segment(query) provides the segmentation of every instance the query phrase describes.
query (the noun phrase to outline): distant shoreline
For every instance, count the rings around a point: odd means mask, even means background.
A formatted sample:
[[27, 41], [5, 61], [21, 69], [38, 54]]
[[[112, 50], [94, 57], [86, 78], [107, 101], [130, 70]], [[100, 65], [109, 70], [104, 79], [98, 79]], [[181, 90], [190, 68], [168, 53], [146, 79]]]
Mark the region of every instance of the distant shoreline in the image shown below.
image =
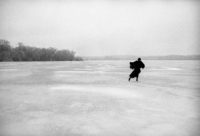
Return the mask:
[[[6, 61], [0, 61], [1, 62], [62, 62], [79, 61], [113, 61], [128, 60], [126, 61], [131, 60], [135, 60], [139, 57], [133, 56], [100, 56], [96, 57], [92, 56], [93, 57], [79, 57], [82, 59], [78, 60], [46, 60], [40, 61], [42, 60], [38, 61], [11, 61], [13, 60], [9, 61], [10, 60]], [[171, 55], [169, 56], [141, 56], [142, 60], [184, 60], [182, 61], [187, 60], [200, 60], [200, 55], [190, 55], [186, 56], [182, 55]]]
[[[200, 55], [168, 55], [166, 56], [139, 56], [144, 60], [200, 60]], [[134, 60], [138, 58], [139, 57], [129, 55], [125, 56], [127, 55], [118, 55], [116, 56], [89, 56], [83, 57], [82, 56], [83, 60]]]

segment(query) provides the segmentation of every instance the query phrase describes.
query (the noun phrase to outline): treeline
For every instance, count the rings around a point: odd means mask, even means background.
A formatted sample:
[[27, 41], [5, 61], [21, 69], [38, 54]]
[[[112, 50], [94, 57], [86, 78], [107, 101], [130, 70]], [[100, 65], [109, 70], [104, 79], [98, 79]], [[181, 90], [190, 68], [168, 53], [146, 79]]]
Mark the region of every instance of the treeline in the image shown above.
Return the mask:
[[84, 60], [80, 57], [76, 57], [74, 51], [66, 50], [58, 50], [54, 48], [40, 48], [28, 46], [26, 46], [22, 43], [18, 43], [18, 45], [17, 47], [13, 47], [11, 46], [9, 41], [0, 39], [0, 61], [79, 61]]

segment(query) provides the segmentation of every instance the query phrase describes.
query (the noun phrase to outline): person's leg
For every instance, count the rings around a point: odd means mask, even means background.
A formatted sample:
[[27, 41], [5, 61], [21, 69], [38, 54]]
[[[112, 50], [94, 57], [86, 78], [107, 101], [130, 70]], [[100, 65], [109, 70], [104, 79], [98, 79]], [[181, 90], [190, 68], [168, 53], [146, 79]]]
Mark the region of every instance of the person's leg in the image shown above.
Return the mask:
[[131, 79], [133, 74], [133, 70], [129, 76], [128, 82], [129, 80], [129, 83]]
[[139, 71], [136, 76], [136, 80], [138, 83], [138, 79], [139, 77], [140, 71]]
[[139, 73], [136, 77], [136, 81], [138, 82]]
[[131, 78], [130, 75], [128, 80], [130, 83]]

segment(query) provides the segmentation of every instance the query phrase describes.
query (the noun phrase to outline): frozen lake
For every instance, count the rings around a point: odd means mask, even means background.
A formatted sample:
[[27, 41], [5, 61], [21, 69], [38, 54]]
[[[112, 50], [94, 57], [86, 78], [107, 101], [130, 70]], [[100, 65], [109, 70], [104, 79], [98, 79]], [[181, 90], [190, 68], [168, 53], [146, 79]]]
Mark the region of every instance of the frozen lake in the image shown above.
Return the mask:
[[200, 125], [200, 113], [198, 107], [200, 104], [200, 85], [199, 81], [200, 77], [200, 61], [172, 61], [144, 60], [146, 67], [140, 75], [139, 82], [135, 82], [135, 79], [128, 83], [128, 77], [131, 72], [129, 68], [129, 61], [94, 61], [72, 62], [4, 62], [0, 63], [0, 136], [196, 136], [200, 135], [199, 127]]

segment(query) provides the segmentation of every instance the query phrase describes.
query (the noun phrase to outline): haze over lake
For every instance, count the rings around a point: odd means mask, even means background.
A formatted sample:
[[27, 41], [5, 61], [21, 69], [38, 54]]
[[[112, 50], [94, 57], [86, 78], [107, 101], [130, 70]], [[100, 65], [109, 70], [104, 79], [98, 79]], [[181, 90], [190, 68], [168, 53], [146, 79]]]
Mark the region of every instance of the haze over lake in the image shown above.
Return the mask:
[[175, 60], [171, 61], [161, 60], [142, 60], [146, 65], [140, 76], [138, 83], [133, 80], [128, 83], [128, 76], [132, 70], [129, 67], [129, 60], [121, 61], [92, 61], [70, 62], [4, 62], [0, 63], [0, 131], [0, 135], [5, 136], [135, 136], [164, 136], [168, 135], [173, 136], [195, 136], [200, 135], [198, 130], [200, 117], [198, 107], [200, 103], [199, 97], [200, 97], [199, 91], [200, 87], [199, 82], [199, 77], [200, 63], [196, 60], [179, 61]]

